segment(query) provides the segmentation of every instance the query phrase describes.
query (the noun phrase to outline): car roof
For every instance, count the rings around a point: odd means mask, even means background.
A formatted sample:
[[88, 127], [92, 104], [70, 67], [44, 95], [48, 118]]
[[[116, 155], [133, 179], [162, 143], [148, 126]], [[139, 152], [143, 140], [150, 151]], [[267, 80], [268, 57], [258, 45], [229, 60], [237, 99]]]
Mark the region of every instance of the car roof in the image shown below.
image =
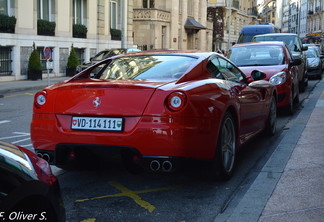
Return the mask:
[[233, 46], [232, 47], [232, 48], [237, 47], [245, 46], [254, 45], [269, 45], [284, 46], [285, 44], [284, 42], [280, 41], [261, 41], [259, 42], [252, 42], [244, 43], [236, 44]]
[[210, 56], [216, 54], [214, 55], [218, 54], [214, 52], [207, 52], [195, 50], [160, 50], [154, 51], [145, 51], [135, 52], [130, 54], [126, 54], [118, 56], [115, 57], [119, 57], [133, 56], [142, 55], [173, 55], [184, 56], [188, 56], [202, 58], [206, 58]]
[[297, 34], [293, 33], [269, 33], [267, 34], [263, 34], [257, 35], [254, 37], [263, 36], [297, 36]]

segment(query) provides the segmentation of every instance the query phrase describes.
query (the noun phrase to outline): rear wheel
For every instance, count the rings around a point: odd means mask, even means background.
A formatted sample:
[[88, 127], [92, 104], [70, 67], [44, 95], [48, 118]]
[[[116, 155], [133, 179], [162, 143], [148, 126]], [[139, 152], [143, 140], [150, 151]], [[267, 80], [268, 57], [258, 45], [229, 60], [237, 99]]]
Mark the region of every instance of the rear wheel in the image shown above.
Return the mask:
[[216, 154], [213, 161], [211, 168], [212, 175], [212, 179], [217, 180], [229, 180], [233, 173], [235, 164], [236, 152], [236, 133], [235, 122], [233, 117], [230, 112], [227, 112], [224, 117], [222, 123], [219, 134], [217, 143]]

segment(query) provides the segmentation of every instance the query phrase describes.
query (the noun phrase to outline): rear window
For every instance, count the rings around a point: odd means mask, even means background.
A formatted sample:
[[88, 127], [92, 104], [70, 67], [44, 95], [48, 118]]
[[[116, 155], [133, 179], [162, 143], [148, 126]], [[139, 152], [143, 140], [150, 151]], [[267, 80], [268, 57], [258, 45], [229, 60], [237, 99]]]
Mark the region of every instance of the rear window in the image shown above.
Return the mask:
[[135, 56], [123, 57], [112, 60], [109, 64], [100, 71], [97, 78], [109, 80], [141, 79], [177, 79], [183, 75], [189, 67], [196, 59], [192, 57], [182, 56], [172, 56], [162, 55], [148, 56], [145, 55], [141, 56]]
[[253, 41], [281, 41], [285, 42], [288, 47], [291, 51], [300, 51], [301, 49], [299, 47], [298, 40], [296, 36], [282, 35], [277, 35], [279, 36], [273, 35], [274, 36], [270, 35], [272, 36], [255, 36], [253, 39]]

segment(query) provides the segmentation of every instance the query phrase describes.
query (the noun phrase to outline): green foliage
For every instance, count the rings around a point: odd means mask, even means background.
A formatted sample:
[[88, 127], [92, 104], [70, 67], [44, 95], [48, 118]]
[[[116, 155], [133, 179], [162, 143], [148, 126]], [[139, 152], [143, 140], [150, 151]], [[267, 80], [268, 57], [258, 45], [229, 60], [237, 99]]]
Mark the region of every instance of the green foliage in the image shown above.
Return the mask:
[[75, 37], [86, 38], [87, 32], [88, 31], [86, 26], [81, 24], [73, 24], [73, 37]]
[[34, 42], [33, 46], [33, 50], [30, 56], [28, 66], [28, 70], [42, 70], [42, 66], [40, 61], [40, 57], [36, 49], [35, 44]]
[[0, 14], [0, 31], [3, 32], [11, 32], [13, 33], [15, 29], [16, 22], [16, 18], [13, 16], [9, 16], [2, 14]]
[[121, 40], [122, 33], [121, 30], [117, 29], [110, 29], [110, 33], [111, 33], [112, 40]]
[[70, 54], [68, 58], [68, 60], [66, 68], [76, 68], [79, 64], [77, 55], [74, 49], [73, 45], [72, 43]]
[[51, 22], [46, 20], [39, 19], [37, 22], [37, 29], [38, 35], [45, 35], [54, 36], [55, 34], [55, 30], [56, 24], [55, 22]]

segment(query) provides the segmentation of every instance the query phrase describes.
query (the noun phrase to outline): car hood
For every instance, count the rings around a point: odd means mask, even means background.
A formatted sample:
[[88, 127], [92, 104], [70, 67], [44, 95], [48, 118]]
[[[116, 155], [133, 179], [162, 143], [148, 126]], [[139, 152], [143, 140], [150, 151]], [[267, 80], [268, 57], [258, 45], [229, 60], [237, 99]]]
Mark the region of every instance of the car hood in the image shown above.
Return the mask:
[[93, 115], [110, 116], [138, 116], [142, 115], [151, 97], [156, 89], [176, 80], [168, 81], [164, 81], [134, 80], [110, 80], [84, 79], [82, 80], [74, 80], [58, 86], [56, 90], [56, 98], [54, 112], [60, 114], [83, 115], [89, 116]]
[[308, 63], [318, 62], [321, 60], [318, 58], [307, 58]]
[[266, 78], [265, 80], [269, 80], [272, 76], [280, 72], [285, 70], [287, 67], [287, 65], [278, 65], [276, 66], [256, 66], [250, 67], [246, 66], [242, 67], [239, 67], [244, 74], [249, 78], [251, 77], [251, 72], [255, 70], [261, 71], [261, 72], [265, 73], [267, 77]]

